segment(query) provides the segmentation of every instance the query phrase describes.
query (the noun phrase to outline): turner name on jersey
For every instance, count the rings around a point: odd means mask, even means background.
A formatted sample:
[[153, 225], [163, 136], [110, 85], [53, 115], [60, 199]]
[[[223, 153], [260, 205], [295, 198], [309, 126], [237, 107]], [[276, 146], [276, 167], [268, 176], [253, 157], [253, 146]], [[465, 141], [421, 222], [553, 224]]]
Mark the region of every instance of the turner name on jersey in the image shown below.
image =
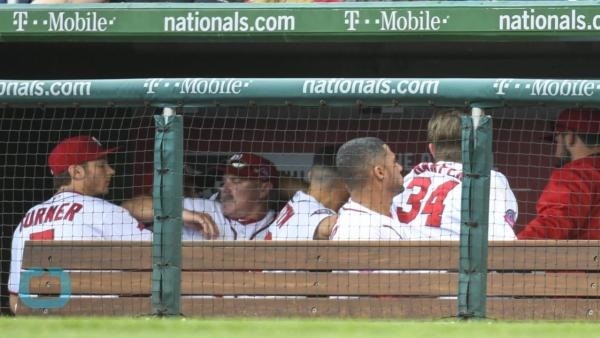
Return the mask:
[[9, 292], [18, 293], [19, 286], [21, 266], [25, 241], [30, 240], [102, 240], [125, 241], [152, 240], [152, 233], [144, 229], [143, 225], [130, 215], [128, 211], [103, 199], [71, 192], [63, 192], [55, 195], [48, 200], [31, 208], [26, 214], [15, 230], [13, 238], [11, 252], [12, 256], [9, 280]]

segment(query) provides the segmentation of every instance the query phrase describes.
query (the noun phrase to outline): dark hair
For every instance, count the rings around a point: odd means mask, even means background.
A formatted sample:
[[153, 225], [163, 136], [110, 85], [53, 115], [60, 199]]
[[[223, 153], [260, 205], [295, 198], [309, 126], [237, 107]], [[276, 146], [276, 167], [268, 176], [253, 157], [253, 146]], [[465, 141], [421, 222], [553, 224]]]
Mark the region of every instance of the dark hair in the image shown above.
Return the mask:
[[369, 172], [379, 159], [385, 156], [384, 142], [381, 139], [373, 137], [365, 137], [350, 140], [341, 146], [337, 153], [336, 160], [337, 169], [341, 177], [349, 188], [352, 189], [363, 186], [369, 176]]
[[336, 163], [336, 155], [338, 151], [342, 144], [330, 144], [322, 146], [316, 150], [313, 159], [313, 166], [335, 167]]

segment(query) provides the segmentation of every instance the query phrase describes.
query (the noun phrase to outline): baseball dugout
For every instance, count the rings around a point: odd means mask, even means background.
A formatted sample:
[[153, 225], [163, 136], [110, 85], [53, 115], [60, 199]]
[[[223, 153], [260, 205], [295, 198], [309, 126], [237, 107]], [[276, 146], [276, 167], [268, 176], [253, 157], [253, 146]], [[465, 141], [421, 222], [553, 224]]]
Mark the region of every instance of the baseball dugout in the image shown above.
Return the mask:
[[[240, 241], [231, 242], [214, 241], [182, 244], [181, 311], [184, 316], [359, 317], [382, 318], [448, 318], [457, 316], [459, 246], [457, 242], [412, 241], [388, 242], [341, 242], [319, 241], [300, 242]], [[152, 249], [150, 243], [86, 242], [53, 242], [31, 241], [27, 243], [23, 265], [29, 291], [26, 299], [21, 298], [17, 315], [98, 315], [139, 316], [152, 314]], [[592, 241], [502, 241], [489, 243], [487, 283], [487, 317], [497, 319], [561, 319], [598, 320], [599, 298], [600, 243]]]
[[[600, 87], [597, 80], [481, 79], [187, 79], [0, 81], [10, 95], [3, 96], [5, 117], [22, 128], [39, 129], [38, 123], [62, 134], [48, 133], [46, 142], [26, 141], [37, 147], [83, 131], [119, 141], [129, 152], [129, 160], [121, 159], [131, 190], [154, 187], [154, 242], [26, 242], [17, 314], [189, 315], [194, 316], [242, 315], [329, 316], [404, 318], [482, 317], [499, 318], [596, 319], [598, 250], [596, 241], [552, 242], [491, 242], [488, 255], [484, 227], [471, 225], [487, 224], [487, 202], [483, 184], [473, 185], [462, 196], [466, 238], [461, 242], [420, 241], [306, 242], [184, 242], [179, 252], [181, 215], [185, 163], [206, 180], [191, 185], [214, 189], [217, 174], [206, 169], [222, 164], [223, 156], [238, 151], [268, 154], [282, 172], [304, 178], [313, 154], [319, 146], [363, 136], [377, 136], [387, 141], [407, 169], [427, 158], [425, 124], [437, 107], [450, 107], [479, 113], [480, 126], [465, 125], [463, 137], [464, 165], [471, 169], [463, 182], [485, 178], [492, 164], [507, 174], [519, 202], [519, 227], [534, 216], [533, 205], [551, 167], [551, 144], [543, 142], [548, 122], [553, 121], [564, 106], [600, 104], [596, 90], [587, 96], [560, 94], [560, 88]], [[47, 152], [38, 150], [37, 175], [47, 177], [45, 162]], [[55, 90], [75, 91], [76, 96], [35, 96], [39, 88], [41, 94]], [[30, 226], [42, 222], [47, 216], [30, 213]], [[18, 95], [28, 87], [33, 95]], [[21, 174], [22, 186], [31, 183]], [[166, 108], [168, 114], [152, 116]]]
[[[505, 213], [516, 233], [536, 215], [535, 204], [554, 164], [552, 145], [541, 140], [564, 107], [597, 106], [600, 102], [598, 76], [598, 37], [600, 8], [596, 2], [404, 2], [369, 4], [339, 3], [320, 6], [296, 4], [119, 4], [52, 6], [13, 5], [0, 7], [0, 48], [8, 61], [0, 65], [5, 79], [44, 79], [36, 81], [0, 80], [1, 125], [5, 163], [0, 168], [3, 177], [0, 310], [7, 302], [9, 250], [12, 233], [30, 207], [54, 194], [46, 165], [47, 152], [62, 138], [84, 133], [122, 147], [113, 160], [117, 174], [107, 200], [117, 202], [150, 190], [156, 172], [155, 191], [172, 190], [156, 200], [180, 207], [182, 175], [186, 177], [186, 194], [211, 196], [220, 178], [214, 169], [229, 155], [241, 151], [258, 153], [272, 160], [283, 174], [305, 178], [314, 153], [324, 144], [344, 142], [353, 137], [376, 136], [388, 142], [407, 171], [420, 162], [431, 162], [426, 140], [427, 120], [438, 107], [483, 108], [493, 119], [493, 146], [482, 154], [494, 154], [491, 167], [506, 174], [518, 202], [520, 212]], [[597, 319], [597, 242], [491, 242], [488, 260], [485, 237], [476, 231], [465, 243], [423, 242], [301, 243], [207, 242], [183, 243], [182, 266], [166, 258], [179, 250], [156, 231], [155, 244], [120, 242], [27, 243], [20, 313], [135, 315], [153, 314], [166, 315], [306, 315], [410, 317], [573, 318]], [[152, 123], [152, 116], [164, 107], [173, 107], [182, 119], [182, 142], [170, 148], [185, 160], [173, 166], [154, 161], [164, 153], [151, 151], [170, 137], [153, 133], [173, 126]], [[488, 202], [472, 193], [466, 216], [481, 211]], [[257, 75], [276, 78], [328, 75], [327, 79], [247, 79]], [[116, 77], [152, 79], [114, 81], [72, 80]], [[190, 71], [210, 78], [165, 79], [161, 76], [189, 76]], [[387, 76], [412, 77], [392, 80]]]

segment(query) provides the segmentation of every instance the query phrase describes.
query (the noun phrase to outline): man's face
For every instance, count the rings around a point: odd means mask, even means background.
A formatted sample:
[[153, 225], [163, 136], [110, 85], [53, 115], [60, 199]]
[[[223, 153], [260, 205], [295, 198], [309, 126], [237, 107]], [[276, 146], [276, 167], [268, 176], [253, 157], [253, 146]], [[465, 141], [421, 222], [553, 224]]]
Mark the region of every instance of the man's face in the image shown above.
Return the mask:
[[224, 175], [223, 180], [223, 184], [220, 190], [220, 201], [222, 205], [223, 214], [227, 217], [233, 219], [240, 219], [247, 218], [251, 213], [261, 209], [266, 209], [266, 204], [270, 188], [272, 183], [255, 179], [251, 179], [229, 175]]
[[385, 155], [383, 167], [385, 172], [384, 181], [386, 185], [394, 194], [398, 194], [404, 191], [402, 171], [403, 171], [403, 167], [397, 162], [395, 154], [391, 151], [388, 145], [384, 145], [385, 151]]
[[99, 159], [97, 160], [89, 161], [81, 165], [84, 171], [83, 182], [83, 194], [91, 196], [101, 196], [105, 195], [109, 192], [109, 188], [112, 176], [114, 176], [115, 172], [113, 168], [107, 163], [106, 159]]

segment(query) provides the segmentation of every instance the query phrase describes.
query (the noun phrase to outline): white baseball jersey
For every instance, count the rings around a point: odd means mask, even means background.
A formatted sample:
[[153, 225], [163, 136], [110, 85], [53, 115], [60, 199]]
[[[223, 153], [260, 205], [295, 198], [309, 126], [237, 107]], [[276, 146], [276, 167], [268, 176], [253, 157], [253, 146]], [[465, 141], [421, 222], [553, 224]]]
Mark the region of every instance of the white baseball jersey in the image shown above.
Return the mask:
[[[461, 205], [463, 170], [461, 163], [439, 161], [435, 163], [420, 163], [406, 176], [404, 181], [405, 191], [394, 198], [391, 212], [395, 220], [408, 225], [412, 228], [418, 228], [423, 240], [460, 240], [460, 227]], [[490, 194], [488, 239], [493, 240], [511, 240], [517, 239], [512, 228], [516, 222], [518, 211], [516, 199], [505, 176], [497, 171], [492, 170], [490, 180]]]
[[351, 199], [340, 208], [337, 221], [333, 227], [330, 237], [331, 240], [399, 240], [409, 238], [409, 234], [402, 228], [390, 217], [376, 212], [367, 208], [360, 204], [355, 202]]
[[63, 192], [55, 195], [48, 200], [31, 208], [26, 214], [14, 232], [12, 244], [11, 268], [9, 279], [9, 292], [18, 293], [19, 289], [20, 276], [24, 245], [26, 240], [98, 240], [127, 241], [152, 240], [152, 232], [143, 229], [143, 225], [130, 215], [128, 211], [105, 200], [95, 197], [82, 195], [74, 192]]
[[[246, 222], [239, 220], [234, 220], [226, 217], [222, 211], [221, 203], [213, 200], [196, 198], [185, 198], [183, 208], [191, 211], [206, 213], [211, 216], [218, 227], [219, 231], [219, 236], [216, 240], [256, 240], [265, 239], [269, 225], [272, 223], [275, 217], [275, 212], [270, 209], [262, 220], [253, 220]], [[202, 233], [195, 229], [185, 227], [182, 231], [182, 240], [204, 240]]]
[[317, 227], [322, 220], [326, 217], [337, 214], [332, 210], [327, 208], [312, 196], [302, 191], [298, 191], [280, 212], [274, 222], [269, 226], [270, 238], [274, 240], [312, 240]]

